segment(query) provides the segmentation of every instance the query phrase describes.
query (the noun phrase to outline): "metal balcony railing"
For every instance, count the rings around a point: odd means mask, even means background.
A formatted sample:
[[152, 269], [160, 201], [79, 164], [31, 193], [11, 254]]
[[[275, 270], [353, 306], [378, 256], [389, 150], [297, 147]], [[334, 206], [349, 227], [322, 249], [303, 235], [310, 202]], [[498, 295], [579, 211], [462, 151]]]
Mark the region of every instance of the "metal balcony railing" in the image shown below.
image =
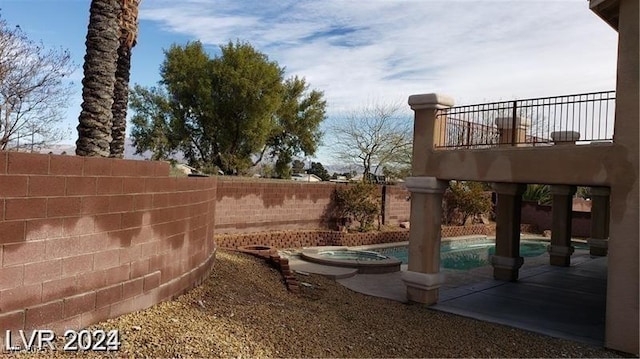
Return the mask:
[[586, 144], [594, 142], [611, 142], [613, 138], [615, 99], [615, 91], [605, 91], [570, 95], [459, 106], [440, 110], [436, 117], [436, 149], [489, 148], [499, 146], [539, 146], [550, 145], [560, 142], [570, 142], [575, 140], [577, 144]]

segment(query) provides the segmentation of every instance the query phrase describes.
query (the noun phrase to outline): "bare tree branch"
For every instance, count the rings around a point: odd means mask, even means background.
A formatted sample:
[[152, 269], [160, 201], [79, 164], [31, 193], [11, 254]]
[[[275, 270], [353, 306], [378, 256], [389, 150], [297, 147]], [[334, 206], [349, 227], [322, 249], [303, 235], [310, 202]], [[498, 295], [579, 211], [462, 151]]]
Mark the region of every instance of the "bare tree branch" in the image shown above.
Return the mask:
[[403, 118], [401, 114], [402, 106], [397, 104], [387, 104], [377, 103], [372, 105], [366, 106], [347, 114], [338, 124], [333, 125], [330, 129], [333, 140], [332, 146], [334, 153], [338, 159], [352, 163], [356, 162], [363, 167], [363, 178], [368, 179], [371, 174], [378, 174], [380, 169], [397, 169], [411, 164], [412, 130], [410, 118]]
[[11, 29], [4, 20], [0, 20], [0, 150], [27, 148], [33, 150], [58, 142], [68, 136], [68, 132], [57, 127], [61, 121], [71, 93], [72, 83], [66, 79], [73, 73], [74, 69], [69, 52], [61, 49], [45, 49], [42, 44], [29, 40], [19, 27]]

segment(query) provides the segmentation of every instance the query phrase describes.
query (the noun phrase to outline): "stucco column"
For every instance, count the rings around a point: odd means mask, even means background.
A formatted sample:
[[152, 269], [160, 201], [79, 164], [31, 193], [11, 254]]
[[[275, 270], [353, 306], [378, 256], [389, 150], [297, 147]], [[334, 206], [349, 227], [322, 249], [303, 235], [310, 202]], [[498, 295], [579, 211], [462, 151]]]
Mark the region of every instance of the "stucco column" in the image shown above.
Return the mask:
[[446, 119], [444, 115], [438, 116], [439, 111], [453, 106], [454, 102], [452, 98], [444, 95], [432, 93], [426, 94], [411, 95], [407, 101], [414, 113], [414, 130], [412, 160], [412, 174], [415, 176], [422, 176], [426, 175], [426, 168], [428, 152], [438, 145], [443, 144], [446, 139]]
[[498, 117], [494, 120], [499, 131], [499, 146], [521, 146], [525, 145], [527, 128], [531, 126], [531, 120], [525, 117], [516, 116], [514, 121], [514, 117]]
[[591, 235], [588, 241], [591, 255], [598, 256], [606, 256], [608, 249], [610, 210], [610, 189], [606, 187], [591, 187], [590, 191], [592, 207], [591, 208]]
[[640, 227], [638, 222], [640, 205], [639, 176], [640, 151], [638, 134], [640, 130], [639, 84], [640, 74], [639, 48], [640, 44], [640, 2], [636, 0], [619, 0], [618, 51], [614, 137], [614, 143], [620, 152], [614, 165], [618, 170], [612, 176], [610, 203], [610, 239], [608, 247], [608, 268], [605, 346], [637, 355], [640, 351], [640, 312], [639, 263]]
[[523, 259], [520, 255], [519, 247], [520, 243], [520, 225], [522, 194], [526, 190], [526, 185], [522, 184], [504, 183], [494, 183], [492, 186], [497, 195], [496, 208], [496, 239], [495, 254], [491, 258], [491, 263], [494, 268], [494, 278], [499, 280], [514, 281], [518, 280], [518, 272], [523, 263]]
[[408, 177], [405, 182], [405, 186], [411, 193], [411, 206], [408, 263], [408, 271], [402, 272], [402, 278], [407, 287], [407, 297], [410, 301], [427, 304], [435, 304], [438, 300], [438, 289], [443, 281], [442, 275], [439, 271], [440, 263], [442, 200], [443, 194], [448, 185], [448, 181], [444, 181], [431, 177]]
[[528, 186], [516, 183], [494, 183], [492, 186], [497, 198], [496, 203], [496, 252], [491, 258], [491, 264], [493, 267], [493, 278], [500, 280], [514, 281], [518, 279], [518, 271], [524, 261], [520, 254], [520, 214], [522, 210], [522, 194]]
[[573, 196], [576, 191], [576, 187], [568, 185], [550, 185], [550, 191], [553, 197], [552, 208], [552, 225], [551, 244], [548, 248], [550, 259], [550, 264], [557, 266], [570, 266], [570, 258], [574, 251], [574, 247], [571, 245], [572, 225], [572, 212]]

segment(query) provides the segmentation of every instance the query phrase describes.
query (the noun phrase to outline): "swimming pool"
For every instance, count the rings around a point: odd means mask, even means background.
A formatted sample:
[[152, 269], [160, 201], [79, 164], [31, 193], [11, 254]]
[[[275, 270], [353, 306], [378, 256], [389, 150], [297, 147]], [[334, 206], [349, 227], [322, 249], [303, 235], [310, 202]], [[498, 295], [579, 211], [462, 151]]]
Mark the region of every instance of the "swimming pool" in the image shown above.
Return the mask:
[[[441, 268], [464, 270], [485, 266], [490, 264], [490, 256], [495, 254], [495, 243], [491, 241], [472, 242], [456, 243], [456, 241], [442, 242], [441, 249]], [[538, 241], [522, 240], [520, 243], [520, 256], [525, 257], [534, 257], [539, 256], [547, 252], [547, 247], [549, 243], [544, 241]], [[386, 256], [394, 257], [406, 264], [408, 263], [408, 246], [397, 246], [392, 247], [373, 249], [372, 250]], [[588, 248], [587, 244], [577, 244], [572, 244], [578, 249]]]

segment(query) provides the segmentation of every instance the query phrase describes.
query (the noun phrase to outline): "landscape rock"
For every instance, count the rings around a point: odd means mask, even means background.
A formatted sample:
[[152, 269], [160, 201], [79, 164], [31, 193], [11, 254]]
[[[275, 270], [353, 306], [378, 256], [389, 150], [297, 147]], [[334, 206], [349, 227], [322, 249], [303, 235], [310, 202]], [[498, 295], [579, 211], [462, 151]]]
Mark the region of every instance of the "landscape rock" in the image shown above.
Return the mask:
[[[122, 344], [118, 352], [92, 353], [51, 352], [47, 351], [29, 353], [29, 358], [111, 357], [194, 358], [246, 357], [255, 358], [292, 357], [298, 358], [317, 357], [571, 357], [622, 357], [619, 353], [566, 340], [558, 339], [513, 328], [431, 310], [421, 305], [410, 305], [354, 292], [329, 279], [315, 275], [305, 276], [303, 281], [313, 287], [299, 286], [300, 295], [290, 295], [282, 281], [282, 277], [261, 259], [244, 254], [221, 251], [217, 253], [212, 273], [200, 286], [173, 300], [91, 326], [89, 330], [119, 330]], [[166, 318], [185, 318], [177, 322]], [[198, 301], [208, 304], [203, 308]]]

